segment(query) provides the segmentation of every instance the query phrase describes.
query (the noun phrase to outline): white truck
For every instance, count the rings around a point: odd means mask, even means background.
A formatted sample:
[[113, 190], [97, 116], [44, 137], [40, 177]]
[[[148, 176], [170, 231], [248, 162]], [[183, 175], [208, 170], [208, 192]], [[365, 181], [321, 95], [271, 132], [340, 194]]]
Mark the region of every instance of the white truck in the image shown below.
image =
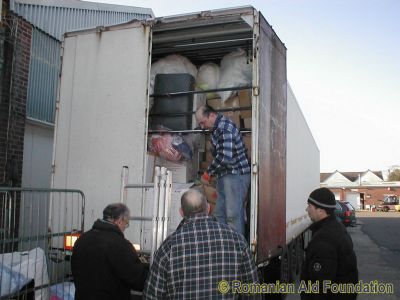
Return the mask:
[[[252, 7], [241, 7], [159, 18], [145, 21], [134, 21], [116, 25], [66, 33], [63, 41], [62, 68], [56, 122], [52, 184], [52, 188], [72, 188], [82, 190], [85, 195], [85, 230], [89, 229], [107, 204], [121, 200], [121, 172], [125, 166], [129, 168], [129, 181], [149, 187], [150, 162], [147, 146], [149, 132], [150, 106], [149, 83], [151, 63], [171, 53], [186, 56], [197, 66], [209, 61], [218, 63], [224, 55], [238, 48], [246, 49], [252, 69], [252, 82], [249, 88], [251, 105], [251, 180], [249, 230], [246, 234], [257, 265], [265, 271], [270, 266], [281, 268], [281, 279], [287, 279], [291, 272], [299, 268], [304, 233], [310, 222], [305, 210], [307, 197], [311, 191], [319, 186], [319, 151], [294, 95], [287, 82], [286, 69], [286, 48], [261, 13]], [[141, 189], [123, 198], [131, 209], [132, 214], [142, 216], [141, 222], [131, 224], [125, 236], [135, 244], [144, 244], [148, 239], [143, 223], [148, 220], [150, 231], [154, 232], [154, 225], [159, 220], [153, 213], [147, 220], [143, 213], [146, 209], [146, 189]], [[170, 210], [166, 221], [176, 225], [176, 214]], [[204, 137], [194, 129], [193, 133]]]

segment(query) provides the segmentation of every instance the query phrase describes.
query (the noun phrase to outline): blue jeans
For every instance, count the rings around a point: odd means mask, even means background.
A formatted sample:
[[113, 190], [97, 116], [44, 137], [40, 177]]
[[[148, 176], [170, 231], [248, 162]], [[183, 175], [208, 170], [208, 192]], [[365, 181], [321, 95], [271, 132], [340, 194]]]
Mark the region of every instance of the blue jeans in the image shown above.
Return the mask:
[[244, 204], [250, 182], [250, 174], [241, 175], [227, 174], [218, 179], [216, 187], [218, 196], [215, 208], [213, 214], [219, 222], [230, 225], [235, 230], [243, 235], [244, 233]]

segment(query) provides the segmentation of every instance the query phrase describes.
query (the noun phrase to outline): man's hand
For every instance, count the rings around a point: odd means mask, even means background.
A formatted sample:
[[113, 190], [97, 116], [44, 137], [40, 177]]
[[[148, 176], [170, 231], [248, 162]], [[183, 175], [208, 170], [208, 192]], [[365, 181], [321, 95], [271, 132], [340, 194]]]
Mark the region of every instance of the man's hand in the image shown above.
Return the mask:
[[209, 185], [210, 183], [210, 176], [207, 172], [203, 172], [205, 173], [201, 176], [201, 182], [204, 184]]

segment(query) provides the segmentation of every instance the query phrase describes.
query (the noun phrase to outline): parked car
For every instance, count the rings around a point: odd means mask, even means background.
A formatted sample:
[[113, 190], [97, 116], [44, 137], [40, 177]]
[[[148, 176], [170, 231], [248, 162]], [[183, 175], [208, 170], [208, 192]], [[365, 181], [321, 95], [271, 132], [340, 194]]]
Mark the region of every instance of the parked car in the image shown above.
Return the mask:
[[336, 208], [334, 212], [338, 221], [342, 222], [345, 226], [354, 226], [356, 223], [355, 209], [354, 208], [349, 202], [341, 202], [343, 201], [336, 200]]
[[396, 195], [384, 195], [384, 200], [377, 200], [383, 202], [377, 207], [377, 211], [381, 211], [386, 212], [393, 210], [397, 211], [399, 210], [399, 206], [398, 208], [395, 207], [399, 205], [399, 197]]
[[376, 209], [376, 211], [379, 211], [386, 212], [390, 211], [390, 207], [386, 205], [378, 205]]

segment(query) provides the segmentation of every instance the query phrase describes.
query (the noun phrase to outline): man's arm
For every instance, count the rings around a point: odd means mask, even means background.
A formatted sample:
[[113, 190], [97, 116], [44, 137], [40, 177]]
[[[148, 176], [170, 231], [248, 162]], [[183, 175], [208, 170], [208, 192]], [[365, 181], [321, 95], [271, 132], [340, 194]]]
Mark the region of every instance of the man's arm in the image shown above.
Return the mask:
[[[255, 266], [252, 255], [249, 248], [246, 244], [242, 253], [241, 277], [241, 282], [244, 283], [259, 283], [258, 275], [256, 266]], [[259, 294], [243, 294], [241, 299], [262, 299], [262, 296]]]
[[208, 173], [213, 176], [217, 170], [223, 166], [225, 167], [231, 164], [235, 161], [233, 156], [234, 150], [234, 135], [228, 130], [218, 132], [217, 140], [217, 144], [215, 148], [214, 158], [211, 164], [208, 168]]
[[145, 284], [143, 295], [143, 299], [148, 300], [146, 299], [152, 300], [165, 299], [167, 294], [167, 282], [166, 282], [168, 270], [168, 256], [166, 252], [165, 254], [161, 245], [161, 248], [155, 253], [153, 262], [150, 268], [150, 274]]
[[132, 245], [129, 241], [125, 240], [120, 241], [116, 242], [111, 245], [112, 248], [108, 255], [108, 260], [112, 269], [114, 270], [116, 276], [118, 277], [127, 285], [132, 289], [139, 291], [143, 290], [145, 279], [146, 281], [147, 271], [145, 265], [140, 261]]

